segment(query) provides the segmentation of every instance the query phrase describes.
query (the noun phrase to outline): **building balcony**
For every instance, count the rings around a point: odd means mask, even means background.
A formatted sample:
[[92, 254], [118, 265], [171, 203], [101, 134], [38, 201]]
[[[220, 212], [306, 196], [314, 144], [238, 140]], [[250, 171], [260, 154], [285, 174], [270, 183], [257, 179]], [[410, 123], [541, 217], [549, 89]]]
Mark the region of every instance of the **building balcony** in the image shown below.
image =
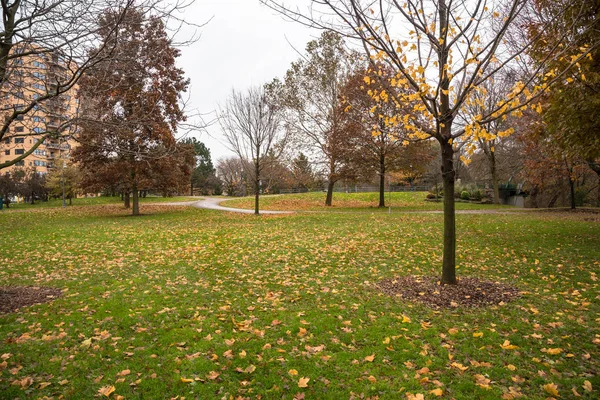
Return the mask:
[[51, 143], [51, 142], [45, 144], [46, 148], [51, 149], [66, 151], [70, 150], [70, 146], [67, 144], [63, 144]]

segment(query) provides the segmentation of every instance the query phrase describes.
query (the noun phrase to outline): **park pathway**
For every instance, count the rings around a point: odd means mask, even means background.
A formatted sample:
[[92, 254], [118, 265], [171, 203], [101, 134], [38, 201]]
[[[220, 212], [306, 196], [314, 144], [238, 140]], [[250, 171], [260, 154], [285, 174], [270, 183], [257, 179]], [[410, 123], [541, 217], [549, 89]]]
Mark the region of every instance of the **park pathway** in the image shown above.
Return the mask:
[[[215, 210], [232, 212], [248, 214], [254, 214], [254, 210], [225, 207], [219, 205], [220, 203], [229, 199], [220, 198], [216, 198], [206, 197], [199, 201], [195, 202], [186, 202], [186, 204], [191, 203], [190, 205], [197, 208], [201, 208]], [[278, 211], [260, 210], [260, 214], [292, 214], [294, 211]]]
[[[224, 198], [206, 197], [198, 201], [194, 201], [167, 203], [163, 203], [163, 205], [183, 206], [191, 206], [197, 208], [248, 214], [254, 214], [254, 209], [245, 209], [226, 207], [220, 205], [220, 203], [231, 199]], [[369, 213], [369, 211], [328, 211], [314, 210], [292, 211], [282, 211], [264, 210], [260, 209], [260, 214], [279, 215], [283, 214], [304, 213], [321, 213], [325, 212], [330, 213]], [[513, 214], [523, 211], [514, 211], [499, 209], [489, 209], [487, 210], [456, 210], [456, 214]], [[442, 210], [411, 210], [403, 211], [392, 208], [391, 214], [443, 214]]]

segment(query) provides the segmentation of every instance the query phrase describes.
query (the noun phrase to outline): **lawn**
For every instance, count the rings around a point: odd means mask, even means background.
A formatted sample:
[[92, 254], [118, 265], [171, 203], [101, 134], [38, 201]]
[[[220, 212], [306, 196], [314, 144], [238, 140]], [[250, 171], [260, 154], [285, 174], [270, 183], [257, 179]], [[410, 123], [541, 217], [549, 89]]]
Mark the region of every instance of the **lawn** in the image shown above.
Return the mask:
[[[287, 210], [310, 211], [346, 212], [359, 211], [389, 212], [389, 208], [378, 209], [379, 193], [334, 193], [332, 207], [325, 207], [326, 192], [312, 192], [310, 193], [261, 196], [260, 201], [260, 208], [267, 210]], [[394, 192], [396, 193], [385, 193], [386, 207], [391, 207], [392, 212], [397, 211], [420, 211], [424, 210], [431, 211], [443, 209], [442, 203], [425, 201], [426, 192]], [[245, 197], [224, 201], [221, 205], [227, 207], [250, 209], [254, 209], [254, 197]], [[486, 205], [463, 202], [456, 202], [456, 210], [493, 209], [501, 208], [508, 209], [514, 209], [514, 207], [490, 204]]]
[[259, 217], [181, 207], [143, 205], [143, 217], [133, 218], [119, 204], [81, 207], [34, 209], [28, 212], [0, 213], [3, 236], [0, 278], [4, 285], [35, 285], [63, 288], [63, 296], [49, 303], [24, 308], [15, 313], [0, 315], [0, 398], [71, 398], [179, 399], [294, 399], [375, 399], [446, 398], [450, 399], [547, 398], [598, 398], [600, 386], [599, 215], [539, 213], [457, 216], [459, 276], [472, 276], [517, 285], [523, 296], [514, 302], [482, 309], [437, 310], [382, 294], [374, 284], [392, 276], [437, 274], [441, 265], [441, 214], [317, 213]]
[[[67, 198], [67, 203], [68, 207], [75, 206], [84, 206], [110, 204], [122, 204], [121, 197], [113, 197], [102, 196], [98, 197], [84, 197], [73, 199], [70, 205]], [[62, 199], [51, 199], [47, 201], [35, 201], [34, 204], [26, 203], [11, 203], [8, 209], [4, 206], [4, 210], [16, 210], [40, 208], [51, 208], [62, 207]], [[173, 197], [149, 196], [144, 198], [140, 198], [140, 204], [153, 203], [176, 202], [181, 202], [199, 200], [199, 197], [193, 197], [179, 196]]]

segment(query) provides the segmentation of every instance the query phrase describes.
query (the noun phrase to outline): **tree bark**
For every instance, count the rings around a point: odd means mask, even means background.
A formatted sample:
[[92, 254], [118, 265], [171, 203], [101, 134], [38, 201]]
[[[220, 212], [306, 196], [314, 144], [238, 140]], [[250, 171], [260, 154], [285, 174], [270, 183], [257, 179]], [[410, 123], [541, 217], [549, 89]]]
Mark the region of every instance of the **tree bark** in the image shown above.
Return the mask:
[[385, 175], [386, 171], [385, 166], [385, 155], [381, 154], [380, 157], [380, 168], [379, 175], [380, 173], [379, 196], [379, 203], [378, 207], [380, 208], [384, 208], [385, 206]]
[[499, 191], [499, 184], [497, 176], [496, 162], [495, 158], [495, 154], [494, 152], [490, 150], [489, 160], [490, 164], [490, 169], [492, 180], [493, 194], [494, 198], [493, 200], [494, 204], [500, 204]]
[[576, 209], [576, 204], [575, 185], [575, 181], [571, 178], [573, 177], [569, 177], [570, 195], [570, 197], [571, 209], [574, 210]]
[[451, 144], [445, 142], [441, 142], [442, 160], [443, 197], [444, 211], [444, 235], [443, 258], [441, 284], [456, 284], [456, 258], [455, 201], [454, 197], [455, 181], [455, 175], [453, 157], [454, 159], [454, 151]]
[[127, 210], [128, 209], [131, 207], [130, 200], [130, 193], [128, 192], [124, 194], [124, 206]]
[[132, 187], [132, 198], [133, 196], [132, 203], [132, 215], [136, 216], [140, 215], [139, 204], [139, 193], [137, 187], [137, 182], [134, 180]]
[[326, 199], [325, 205], [328, 206], [332, 206], [332, 199], [335, 182], [330, 179], [328, 183]]
[[259, 202], [260, 180], [260, 175], [259, 177], [260, 169], [260, 165], [257, 157], [257, 161], [255, 163], [255, 180], [254, 184], [255, 188], [255, 208], [254, 213], [255, 215], [259, 215]]

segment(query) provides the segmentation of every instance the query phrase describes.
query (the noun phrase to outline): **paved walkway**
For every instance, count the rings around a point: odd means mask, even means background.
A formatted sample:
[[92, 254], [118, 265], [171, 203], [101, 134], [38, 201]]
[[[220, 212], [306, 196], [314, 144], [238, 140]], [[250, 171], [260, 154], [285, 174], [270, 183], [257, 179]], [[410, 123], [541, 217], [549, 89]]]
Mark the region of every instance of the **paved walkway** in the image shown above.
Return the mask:
[[[239, 213], [248, 214], [254, 214], [254, 209], [241, 209], [221, 206], [220, 203], [232, 199], [224, 198], [207, 197], [196, 201], [165, 203], [161, 205], [184, 206], [191, 206], [197, 208]], [[282, 214], [305, 213], [361, 213], [369, 213], [369, 210], [361, 211], [356, 211], [330, 210], [332, 211], [318, 210], [284, 211], [260, 210], [260, 214]], [[487, 210], [456, 210], [456, 214], [514, 214], [524, 211], [517, 211], [498, 209], [489, 209]], [[391, 214], [443, 214], [442, 210], [411, 210], [403, 211], [392, 208]], [[162, 203], [155, 203], [159, 205]]]
[[[230, 199], [218, 198], [214, 198], [208, 197], [196, 202], [192, 202], [178, 203], [176, 204], [182, 205], [180, 204], [190, 205], [197, 208], [201, 208], [215, 210], [232, 212], [248, 214], [254, 214], [254, 210], [244, 209], [225, 207], [219, 205], [220, 203]], [[292, 214], [294, 211], [278, 211], [260, 210], [260, 214]]]

